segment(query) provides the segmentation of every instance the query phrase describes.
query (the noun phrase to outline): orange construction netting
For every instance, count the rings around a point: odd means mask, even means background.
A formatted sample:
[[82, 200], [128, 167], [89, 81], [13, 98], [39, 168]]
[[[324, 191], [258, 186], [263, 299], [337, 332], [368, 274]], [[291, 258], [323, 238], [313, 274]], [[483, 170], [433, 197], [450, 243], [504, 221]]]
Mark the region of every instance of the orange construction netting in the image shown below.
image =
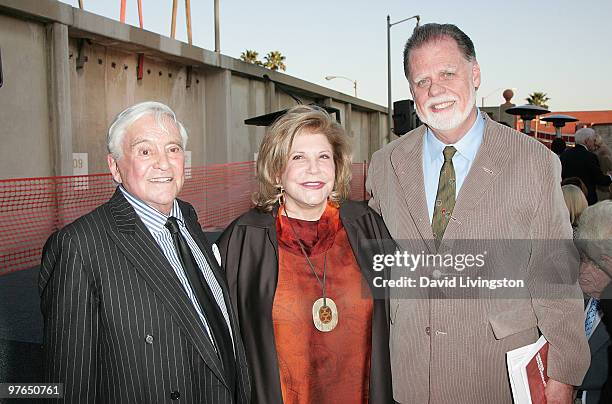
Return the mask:
[[[104, 203], [112, 196], [116, 186], [113, 182], [110, 174], [94, 174], [85, 176], [48, 177], [0, 180], [0, 275], [38, 266], [41, 258], [42, 248], [50, 234]], [[196, 167], [188, 169], [184, 186], [178, 198], [193, 204], [198, 214], [200, 223], [205, 230], [220, 230], [252, 206], [251, 195], [257, 188], [254, 162], [242, 162]], [[351, 185], [351, 200], [366, 200], [365, 186], [366, 162], [353, 164], [353, 179]]]

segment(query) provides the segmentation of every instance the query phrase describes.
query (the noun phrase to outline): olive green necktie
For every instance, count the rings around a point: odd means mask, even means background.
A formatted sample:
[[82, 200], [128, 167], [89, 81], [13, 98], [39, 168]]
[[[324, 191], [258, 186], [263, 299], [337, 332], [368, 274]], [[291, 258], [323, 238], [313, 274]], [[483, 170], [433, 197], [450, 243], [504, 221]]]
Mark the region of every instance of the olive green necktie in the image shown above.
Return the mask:
[[456, 184], [455, 173], [452, 159], [457, 150], [452, 146], [446, 146], [443, 151], [444, 158], [444, 162], [441, 168], [439, 180], [432, 221], [432, 228], [436, 246], [438, 248], [443, 237], [446, 228], [454, 208], [455, 202]]

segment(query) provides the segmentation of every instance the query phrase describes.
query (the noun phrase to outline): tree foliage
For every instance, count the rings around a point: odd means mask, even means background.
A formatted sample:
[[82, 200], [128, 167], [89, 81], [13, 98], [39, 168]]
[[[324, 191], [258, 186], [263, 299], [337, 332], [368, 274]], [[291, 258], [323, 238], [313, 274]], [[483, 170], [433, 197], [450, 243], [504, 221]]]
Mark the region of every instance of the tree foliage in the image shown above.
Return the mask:
[[279, 70], [286, 71], [286, 66], [284, 62], [287, 59], [278, 51], [270, 51], [265, 57], [265, 61], [264, 66], [269, 69], [274, 70]]
[[240, 58], [243, 62], [254, 64], [258, 66], [262, 66], [275, 71], [279, 70], [286, 71], [286, 65], [285, 63], [286, 57], [282, 55], [280, 51], [271, 51], [264, 57], [265, 61], [263, 62], [258, 59], [259, 55], [257, 51], [248, 49], [241, 53]]
[[240, 58], [242, 61], [260, 66], [264, 64], [258, 59], [259, 53], [256, 51], [248, 49], [241, 53]]
[[532, 92], [526, 99], [526, 100], [529, 104], [539, 106], [548, 109], [548, 107], [547, 103], [550, 99], [545, 92]]

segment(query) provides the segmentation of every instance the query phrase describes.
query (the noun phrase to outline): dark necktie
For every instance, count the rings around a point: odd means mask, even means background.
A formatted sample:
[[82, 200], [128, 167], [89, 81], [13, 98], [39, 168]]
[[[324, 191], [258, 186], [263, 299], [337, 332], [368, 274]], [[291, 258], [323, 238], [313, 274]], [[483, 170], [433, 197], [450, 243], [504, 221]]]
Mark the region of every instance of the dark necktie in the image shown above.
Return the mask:
[[442, 239], [455, 205], [456, 181], [454, 168], [452, 159], [457, 150], [452, 146], [446, 146], [443, 151], [444, 158], [444, 162], [441, 168], [432, 221], [432, 229], [435, 240], [436, 248], [439, 248]]
[[204, 313], [214, 341], [218, 353], [223, 363], [224, 371], [231, 389], [235, 392], [236, 367], [232, 341], [227, 324], [208, 284], [198, 266], [185, 239], [181, 235], [176, 217], [169, 217], [165, 225], [170, 231], [174, 245], [189, 282], [198, 302]]

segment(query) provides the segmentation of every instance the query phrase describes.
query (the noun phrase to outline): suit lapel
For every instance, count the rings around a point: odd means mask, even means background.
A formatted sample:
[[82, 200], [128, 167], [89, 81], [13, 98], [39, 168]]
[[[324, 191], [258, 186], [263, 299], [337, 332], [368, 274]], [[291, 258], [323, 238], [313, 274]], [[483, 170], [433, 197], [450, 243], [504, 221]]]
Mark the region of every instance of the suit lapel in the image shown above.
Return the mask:
[[505, 152], [505, 143], [499, 129], [494, 127], [490, 118], [486, 117], [485, 130], [482, 143], [478, 151], [466, 178], [459, 192], [452, 215], [445, 232], [443, 239], [451, 241], [462, 236], [460, 235], [462, 224], [466, 222], [472, 210], [476, 207], [486, 191], [492, 188], [492, 184], [499, 174], [504, 163], [508, 156]]
[[595, 353], [610, 340], [610, 336], [608, 334], [604, 323], [601, 320], [590, 337], [588, 341], [591, 349], [591, 353], [594, 354]]
[[163, 254], [147, 228], [138, 217], [133, 208], [118, 189], [110, 202], [111, 212], [116, 224], [116, 231], [109, 231], [110, 237], [116, 242], [117, 246], [130, 261], [138, 272], [172, 315], [178, 326], [182, 328], [189, 337], [203, 359], [220, 380], [225, 381], [222, 370], [221, 362], [214, 349], [196, 311], [166, 258]]
[[403, 193], [403, 197], [414, 223], [430, 252], [435, 252], [435, 247], [433, 239], [433, 234], [430, 222], [424, 187], [423, 160], [423, 142], [425, 131], [425, 126], [421, 126], [412, 134], [403, 139], [391, 153], [391, 163], [398, 180]]

